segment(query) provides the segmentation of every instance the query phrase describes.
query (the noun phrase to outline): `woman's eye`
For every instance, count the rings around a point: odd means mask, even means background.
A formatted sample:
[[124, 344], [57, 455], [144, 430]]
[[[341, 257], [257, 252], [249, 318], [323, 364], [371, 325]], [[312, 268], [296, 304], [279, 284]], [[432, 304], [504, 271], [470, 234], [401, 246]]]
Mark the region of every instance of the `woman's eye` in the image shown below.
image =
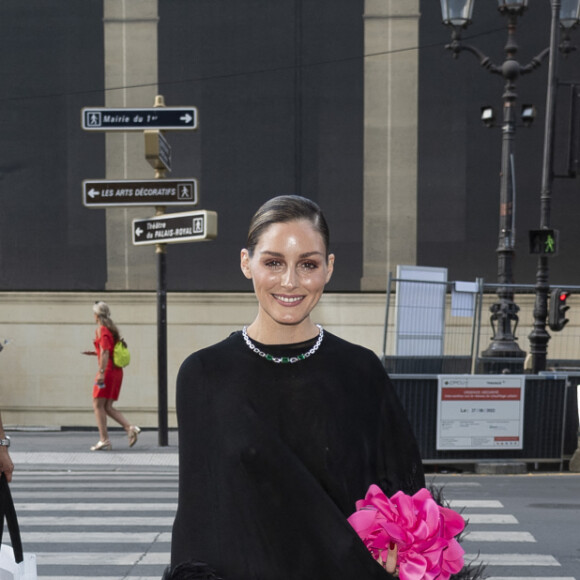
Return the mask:
[[307, 262], [304, 262], [302, 265], [303, 269], [308, 270], [313, 270], [318, 268], [318, 264], [316, 262], [312, 262], [311, 261]]
[[281, 262], [277, 260], [270, 260], [265, 263], [265, 265], [266, 267], [272, 269], [276, 269], [281, 267]]

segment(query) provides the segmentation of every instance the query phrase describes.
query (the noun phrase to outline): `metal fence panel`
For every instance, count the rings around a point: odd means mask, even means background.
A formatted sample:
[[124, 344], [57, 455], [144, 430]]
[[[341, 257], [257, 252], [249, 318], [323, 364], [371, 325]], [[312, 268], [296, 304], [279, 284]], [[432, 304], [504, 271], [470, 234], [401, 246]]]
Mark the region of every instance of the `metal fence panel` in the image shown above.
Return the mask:
[[395, 300], [395, 333], [396, 339], [395, 348], [397, 356], [442, 356], [444, 348], [443, 341], [445, 333], [445, 306], [447, 274], [447, 268], [433, 268], [410, 266], [399, 266], [397, 270], [397, 276]]
[[532, 376], [526, 377], [525, 392], [523, 450], [465, 450], [441, 451], [436, 449], [438, 380], [436, 376], [421, 375], [396, 375], [391, 377], [399, 397], [407, 413], [417, 439], [422, 457], [426, 463], [463, 462], [486, 460], [512, 460], [516, 459], [529, 462], [554, 461], [562, 461], [564, 453], [565, 433], [572, 429], [573, 425], [566, 426], [566, 410], [568, 399], [567, 381], [566, 377], [552, 377]]
[[[457, 373], [524, 373], [525, 358], [498, 358], [482, 357], [481, 352], [487, 348], [493, 337], [493, 328], [490, 322], [490, 309], [498, 300], [496, 292], [500, 285], [484, 283], [482, 279], [469, 283], [455, 281], [439, 282], [395, 278], [389, 275], [385, 316], [382, 359], [389, 373], [434, 374]], [[580, 309], [580, 286], [557, 285], [571, 293], [568, 299], [570, 323], [561, 332], [548, 331], [551, 336], [548, 346], [547, 368], [580, 368], [580, 324], [575, 324], [576, 304]], [[401, 350], [398, 346], [401, 329], [397, 322], [400, 317], [412, 320], [415, 326], [426, 335], [434, 334], [432, 321], [441, 317], [440, 307], [431, 305], [427, 292], [434, 284], [443, 289], [443, 318], [437, 326], [438, 340], [443, 347], [436, 352], [425, 351], [421, 348]], [[515, 296], [515, 301], [519, 307], [518, 316], [519, 320], [514, 332], [518, 345], [526, 353], [530, 351], [528, 336], [533, 331], [535, 292], [535, 285], [509, 285]], [[398, 295], [403, 292], [407, 293], [405, 297]]]

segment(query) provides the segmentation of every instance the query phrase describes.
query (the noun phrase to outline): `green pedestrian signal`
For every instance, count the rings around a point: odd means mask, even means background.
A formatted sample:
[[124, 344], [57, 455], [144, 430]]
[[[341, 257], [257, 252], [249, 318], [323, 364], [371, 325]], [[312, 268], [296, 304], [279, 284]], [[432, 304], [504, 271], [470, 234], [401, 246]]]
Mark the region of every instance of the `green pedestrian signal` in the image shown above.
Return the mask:
[[548, 256], [549, 255], [556, 255], [558, 251], [558, 242], [559, 234], [558, 230], [544, 228], [546, 229], [532, 230], [529, 231], [529, 243], [530, 253]]

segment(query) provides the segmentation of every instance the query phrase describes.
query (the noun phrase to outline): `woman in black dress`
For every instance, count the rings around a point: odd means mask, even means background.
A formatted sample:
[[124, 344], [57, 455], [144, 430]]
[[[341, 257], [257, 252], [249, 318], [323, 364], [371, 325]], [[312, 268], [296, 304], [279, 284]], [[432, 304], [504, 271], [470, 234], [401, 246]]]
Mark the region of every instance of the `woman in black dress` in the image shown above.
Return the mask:
[[378, 484], [389, 497], [399, 489], [411, 495], [426, 484], [414, 434], [383, 366], [373, 352], [331, 334], [313, 321], [311, 314], [333, 273], [335, 258], [329, 251], [328, 227], [318, 205], [300, 196], [281, 196], [264, 203], [251, 222], [246, 248], [241, 251], [241, 270], [253, 283], [259, 309], [253, 322], [217, 344], [188, 356], [181, 367], [177, 381], [177, 404], [180, 466], [178, 508], [172, 536], [172, 567], [176, 572], [190, 562], [227, 580], [384, 580], [392, 578], [396, 561], [396, 546], [383, 566], [375, 561], [346, 519], [372, 483]]

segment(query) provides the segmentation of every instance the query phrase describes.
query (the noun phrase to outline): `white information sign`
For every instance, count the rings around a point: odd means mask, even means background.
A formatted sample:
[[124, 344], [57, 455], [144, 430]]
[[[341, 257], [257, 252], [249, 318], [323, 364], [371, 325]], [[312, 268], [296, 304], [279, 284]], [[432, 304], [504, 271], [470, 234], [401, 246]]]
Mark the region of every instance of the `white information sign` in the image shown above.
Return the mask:
[[523, 449], [523, 428], [525, 375], [438, 375], [437, 450], [476, 450]]

